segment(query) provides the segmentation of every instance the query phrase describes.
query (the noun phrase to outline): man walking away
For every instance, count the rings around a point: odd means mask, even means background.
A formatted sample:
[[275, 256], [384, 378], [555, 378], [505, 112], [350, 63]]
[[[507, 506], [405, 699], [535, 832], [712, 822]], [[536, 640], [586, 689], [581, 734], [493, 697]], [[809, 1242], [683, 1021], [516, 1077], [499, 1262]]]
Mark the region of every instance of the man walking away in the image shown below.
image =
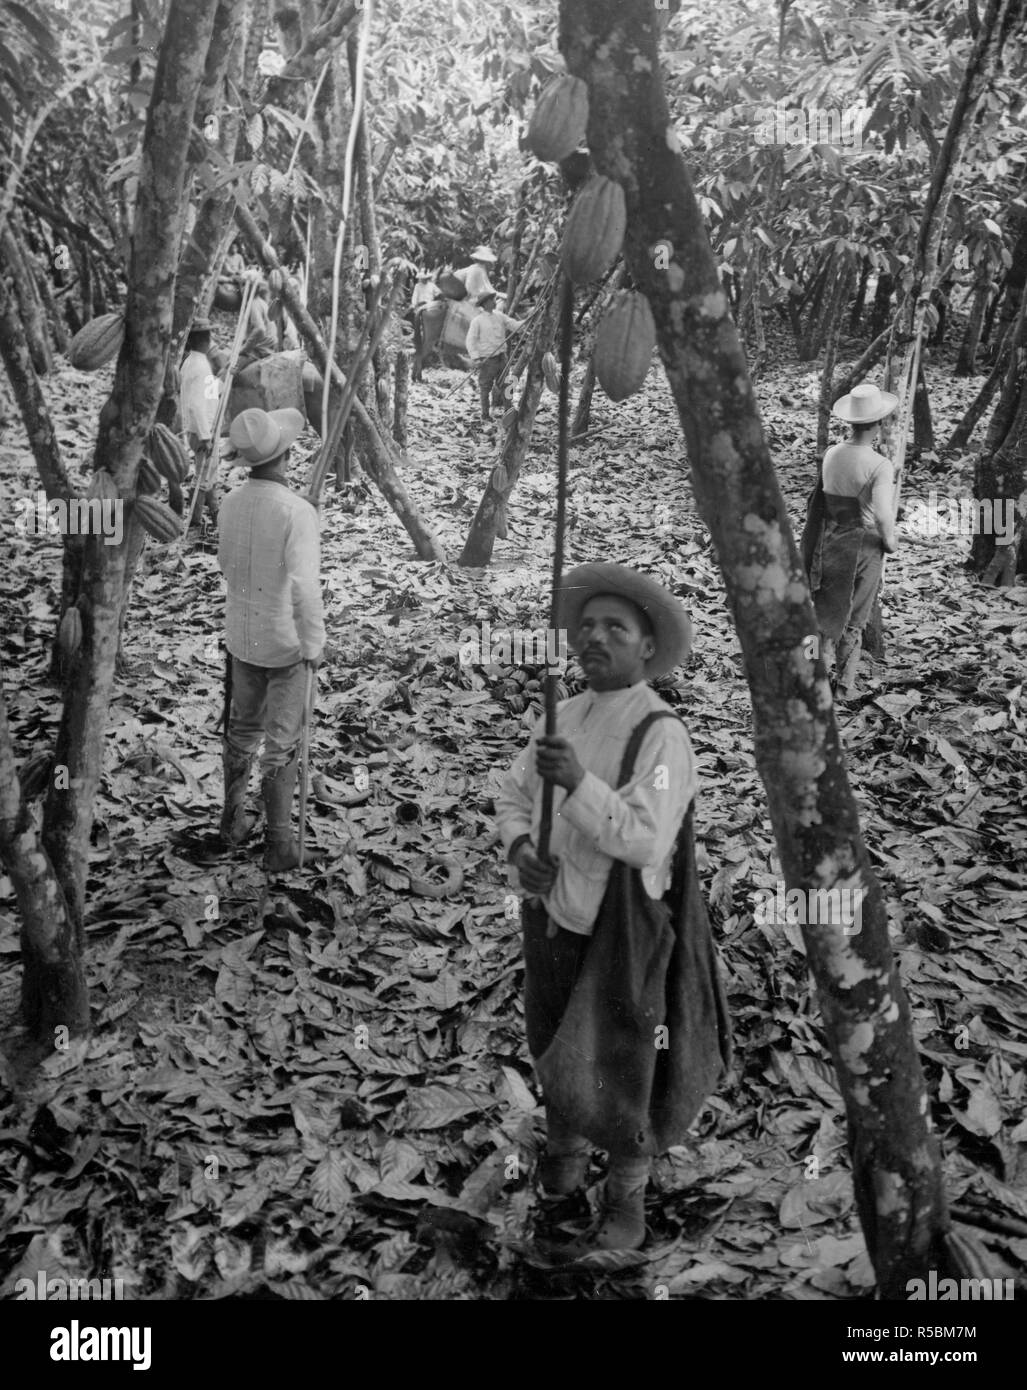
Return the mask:
[[223, 746], [225, 801], [220, 830], [224, 844], [241, 845], [251, 834], [256, 818], [246, 815], [244, 805], [252, 760], [263, 736], [262, 794], [266, 818], [265, 870], [278, 873], [298, 865], [298, 847], [292, 835], [291, 812], [305, 709], [307, 673], [318, 666], [326, 638], [320, 580], [320, 549], [317, 513], [310, 503], [289, 489], [286, 473], [289, 450], [305, 424], [301, 412], [292, 408], [267, 412], [254, 407], [240, 412], [231, 425], [230, 438], [242, 462], [250, 466], [250, 478], [226, 497], [222, 507], [218, 560], [227, 584], [226, 626], [232, 685], [230, 716]]

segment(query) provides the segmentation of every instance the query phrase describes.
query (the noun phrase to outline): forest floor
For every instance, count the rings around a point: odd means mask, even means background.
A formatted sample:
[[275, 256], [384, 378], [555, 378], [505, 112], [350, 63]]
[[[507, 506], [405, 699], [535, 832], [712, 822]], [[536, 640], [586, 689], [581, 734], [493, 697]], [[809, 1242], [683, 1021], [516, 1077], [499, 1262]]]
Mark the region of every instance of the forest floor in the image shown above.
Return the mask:
[[[652, 1237], [642, 1253], [580, 1256], [534, 1240], [533, 1164], [543, 1121], [524, 1040], [518, 931], [494, 828], [493, 795], [537, 714], [539, 696], [499, 668], [460, 664], [469, 628], [545, 627], [554, 503], [555, 397], [545, 393], [531, 450], [490, 568], [464, 571], [455, 563], [496, 451], [495, 438], [470, 429], [475, 397], [456, 372], [435, 368], [411, 392], [407, 488], [445, 544], [450, 564], [423, 564], [376, 491], [328, 496], [322, 523], [330, 659], [321, 669], [312, 747], [311, 841], [328, 857], [324, 868], [266, 885], [256, 849], [225, 856], [211, 846], [221, 799], [222, 588], [213, 545], [149, 546], [135, 591], [107, 740], [89, 883], [88, 971], [96, 1028], [86, 1044], [53, 1055], [29, 1081], [16, 1079], [9, 1051], [0, 1096], [0, 1289], [35, 1276], [120, 1278], [126, 1297], [861, 1299], [874, 1284], [853, 1202], [843, 1115], [797, 928], [754, 922], [755, 893], [780, 877], [763, 792], [754, 765], [748, 692], [710, 543], [695, 511], [676, 417], [662, 371], [651, 371], [644, 393], [616, 407], [597, 390], [590, 436], [573, 452], [567, 564], [601, 557], [640, 566], [684, 596], [696, 619], [696, 645], [687, 673], [662, 693], [686, 718], [698, 759], [697, 851], [734, 1017], [736, 1070], [703, 1111], [690, 1141], [656, 1163], [646, 1211]], [[1024, 589], [982, 590], [963, 571], [969, 538], [916, 536], [905, 526], [883, 591], [889, 660], [862, 671], [866, 698], [837, 712], [866, 841], [881, 881], [944, 1153], [949, 1198], [993, 1256], [996, 1278], [1027, 1271], [1027, 843]], [[46, 675], [59, 586], [60, 544], [8, 528], [0, 591], [4, 692], [20, 756], [51, 748], [60, 706]], [[794, 528], [815, 467], [817, 364], [795, 364], [786, 345], [756, 389]], [[65, 366], [46, 384], [72, 473], [84, 481], [110, 369], [89, 378]], [[20, 976], [12, 885], [0, 876], [0, 1023], [12, 1039]], [[907, 479], [904, 500], [970, 492], [971, 458], [921, 460]], [[938, 438], [948, 434], [980, 381], [952, 381], [947, 353], [929, 371]], [[12, 426], [0, 450], [5, 501], [38, 488], [25, 438]], [[445, 899], [411, 891], [439, 854], [458, 860], [465, 882]], [[308, 432], [294, 456], [298, 486], [316, 442]], [[562, 1231], [573, 1236], [588, 1215], [570, 1210]]]

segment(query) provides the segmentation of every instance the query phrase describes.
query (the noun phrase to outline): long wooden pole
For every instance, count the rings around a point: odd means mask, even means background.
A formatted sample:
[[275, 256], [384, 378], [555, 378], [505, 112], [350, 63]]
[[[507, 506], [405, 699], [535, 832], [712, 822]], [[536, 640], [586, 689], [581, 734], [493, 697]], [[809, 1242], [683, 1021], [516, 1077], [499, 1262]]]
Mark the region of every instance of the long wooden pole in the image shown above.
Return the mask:
[[[568, 427], [571, 349], [573, 330], [573, 287], [568, 277], [562, 273], [560, 323], [561, 344], [558, 434], [557, 509], [556, 513], [550, 613], [550, 631], [556, 632], [559, 613], [560, 588], [563, 568], [568, 454]], [[541, 860], [548, 861], [553, 812], [554, 784], [548, 781], [543, 786], [538, 855]], [[547, 667], [544, 690], [546, 738], [557, 735], [556, 695], [559, 673]], [[551, 921], [549, 935], [555, 934], [555, 925]]]

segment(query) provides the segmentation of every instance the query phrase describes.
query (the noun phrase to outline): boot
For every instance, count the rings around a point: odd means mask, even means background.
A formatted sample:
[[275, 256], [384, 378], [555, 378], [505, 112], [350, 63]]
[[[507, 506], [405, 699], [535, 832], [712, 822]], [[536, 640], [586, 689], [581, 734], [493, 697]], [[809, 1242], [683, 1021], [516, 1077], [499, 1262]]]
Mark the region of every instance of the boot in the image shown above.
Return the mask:
[[218, 507], [216, 497], [215, 489], [207, 489], [202, 493], [203, 505], [209, 517], [212, 528], [216, 528], [218, 524]]
[[644, 1198], [650, 1164], [648, 1158], [632, 1159], [611, 1157], [602, 1200], [602, 1219], [595, 1242], [599, 1248], [610, 1250], [631, 1250], [640, 1248], [645, 1241]]
[[245, 802], [253, 756], [241, 753], [223, 742], [224, 807], [220, 824], [220, 836], [223, 843], [234, 847], [244, 844], [251, 834], [259, 817], [245, 812]]
[[262, 790], [266, 819], [264, 869], [270, 872], [283, 872], [298, 866], [298, 846], [292, 835], [292, 805], [298, 770], [298, 757], [294, 754], [290, 762], [265, 774], [262, 780]]

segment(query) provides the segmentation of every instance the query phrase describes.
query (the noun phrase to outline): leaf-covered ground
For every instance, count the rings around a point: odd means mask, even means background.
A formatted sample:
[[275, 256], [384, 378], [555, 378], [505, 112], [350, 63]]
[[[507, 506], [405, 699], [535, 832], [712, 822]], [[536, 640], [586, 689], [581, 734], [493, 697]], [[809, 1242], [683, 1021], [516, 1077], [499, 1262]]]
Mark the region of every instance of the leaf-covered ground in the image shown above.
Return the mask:
[[[663, 694], [686, 717], [700, 764], [699, 853], [735, 1020], [737, 1071], [701, 1115], [691, 1142], [657, 1163], [646, 1209], [652, 1237], [643, 1253], [568, 1260], [552, 1251], [587, 1223], [588, 1211], [567, 1209], [536, 1243], [531, 1173], [542, 1121], [523, 1036], [518, 936], [494, 829], [492, 795], [537, 711], [536, 673], [460, 664], [467, 627], [545, 625], [554, 491], [555, 396], [545, 396], [529, 461], [510, 505], [510, 533], [486, 571], [454, 565], [496, 446], [469, 426], [475, 399], [457, 373], [436, 369], [412, 392], [406, 484], [444, 540], [453, 564], [424, 565], [376, 492], [328, 497], [322, 530], [331, 658], [320, 670], [310, 825], [325, 866], [267, 887], [256, 851], [222, 855], [209, 846], [220, 806], [221, 583], [212, 546], [150, 547], [138, 579], [108, 736], [89, 887], [89, 975], [97, 1027], [85, 1048], [55, 1054], [30, 1083], [2, 1091], [0, 1277], [119, 1277], [127, 1296], [474, 1299], [595, 1297], [866, 1298], [873, 1281], [853, 1204], [840, 1104], [797, 929], [755, 924], [754, 893], [779, 879], [772, 837], [752, 754], [748, 694], [710, 545], [693, 507], [677, 422], [662, 374], [652, 372], [644, 393], [618, 408], [597, 393], [590, 439], [574, 453], [567, 563], [606, 557], [643, 567], [687, 598], [697, 627], [688, 674]], [[969, 540], [906, 533], [884, 591], [890, 660], [866, 674], [866, 699], [838, 712], [867, 842], [881, 879], [945, 1151], [950, 1196], [1006, 1277], [1027, 1267], [1027, 1009], [1024, 590], [979, 590], [962, 572]], [[21, 757], [51, 747], [59, 709], [46, 675], [59, 578], [59, 546], [7, 530], [2, 602], [5, 694]], [[758, 386], [765, 423], [795, 523], [815, 461], [815, 372], [781, 365]], [[64, 369], [46, 386], [74, 469], [83, 477], [107, 381]], [[12, 1029], [20, 975], [11, 883], [0, 877], [0, 1010]], [[6, 501], [38, 487], [24, 439], [13, 425], [0, 452]], [[944, 364], [931, 374], [937, 429], [943, 438], [978, 383], [953, 383]], [[905, 498], [970, 489], [968, 460], [914, 472]], [[458, 861], [464, 884], [447, 898], [422, 895], [444, 877], [436, 856]], [[316, 441], [306, 435], [296, 463], [297, 484]]]

